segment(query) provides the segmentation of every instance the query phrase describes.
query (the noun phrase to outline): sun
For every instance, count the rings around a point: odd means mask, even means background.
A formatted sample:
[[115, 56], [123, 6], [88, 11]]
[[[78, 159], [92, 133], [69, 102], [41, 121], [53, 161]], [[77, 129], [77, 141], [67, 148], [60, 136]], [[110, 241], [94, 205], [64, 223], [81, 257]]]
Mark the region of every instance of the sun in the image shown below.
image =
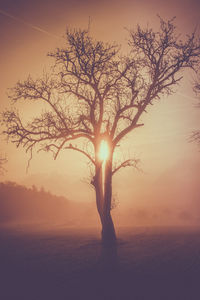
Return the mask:
[[102, 140], [100, 145], [99, 158], [100, 160], [105, 161], [108, 159], [109, 153], [109, 148], [108, 143], [104, 140]]

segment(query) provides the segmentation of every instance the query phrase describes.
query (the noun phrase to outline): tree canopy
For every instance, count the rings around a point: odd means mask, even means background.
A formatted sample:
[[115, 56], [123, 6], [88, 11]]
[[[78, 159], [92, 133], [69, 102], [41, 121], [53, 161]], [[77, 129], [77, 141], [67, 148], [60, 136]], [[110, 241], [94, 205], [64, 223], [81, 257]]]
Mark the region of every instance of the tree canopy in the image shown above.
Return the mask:
[[[45, 102], [46, 110], [25, 124], [17, 111], [6, 111], [3, 115], [3, 121], [7, 128], [3, 131], [17, 146], [21, 145], [30, 153], [37, 144], [40, 149], [53, 152], [56, 159], [61, 149], [71, 149], [81, 152], [89, 159], [91, 163], [95, 165], [95, 154], [94, 149], [100, 136], [107, 135], [112, 142], [113, 150], [131, 130], [144, 125], [139, 121], [141, 116], [154, 101], [161, 98], [163, 94], [170, 94], [182, 77], [181, 69], [194, 67], [200, 52], [199, 44], [194, 33], [187, 37], [184, 43], [176, 34], [173, 19], [166, 22], [160, 19], [160, 30], [156, 32], [148, 28], [142, 29], [139, 25], [135, 31], [130, 30], [129, 35], [130, 56], [122, 56], [118, 45], [105, 43], [92, 39], [87, 30], [66, 30], [66, 46], [48, 54], [55, 61], [50, 73], [44, 73], [43, 77], [35, 80], [30, 76], [23, 82], [19, 81], [11, 91], [10, 98], [15, 102], [20, 99]], [[74, 140], [85, 140], [81, 145], [74, 144]]]

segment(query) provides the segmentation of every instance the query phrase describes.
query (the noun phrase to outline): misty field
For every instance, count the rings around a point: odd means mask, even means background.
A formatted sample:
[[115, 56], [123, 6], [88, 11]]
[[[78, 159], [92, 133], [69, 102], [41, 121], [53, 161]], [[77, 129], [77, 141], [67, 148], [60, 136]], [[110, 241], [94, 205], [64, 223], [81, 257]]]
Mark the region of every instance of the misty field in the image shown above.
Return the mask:
[[162, 300], [166, 299], [173, 300], [200, 300], [200, 228], [146, 228], [142, 227], [136, 228], [118, 228], [118, 247], [116, 252], [112, 249], [102, 249], [100, 242], [99, 229], [66, 228], [62, 226], [46, 227], [41, 228], [21, 225], [17, 227], [5, 227], [0, 229], [0, 300], [22, 300], [77, 299], [110, 300], [114, 299], [151, 300]]

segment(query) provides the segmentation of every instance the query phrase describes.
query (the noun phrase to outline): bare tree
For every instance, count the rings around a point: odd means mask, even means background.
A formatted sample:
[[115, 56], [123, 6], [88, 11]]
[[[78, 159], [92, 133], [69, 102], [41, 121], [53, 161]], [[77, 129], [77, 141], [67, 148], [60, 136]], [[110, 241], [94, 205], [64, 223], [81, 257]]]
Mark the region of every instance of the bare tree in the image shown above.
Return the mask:
[[[198, 98], [199, 98], [200, 94], [200, 72], [199, 63], [196, 71], [197, 75], [197, 79], [195, 80], [194, 87], [194, 91]], [[200, 130], [195, 130], [190, 137], [190, 141], [195, 142], [200, 146]], [[200, 106], [200, 102], [198, 105], [198, 109]]]
[[[87, 157], [94, 169], [94, 175], [91, 181], [96, 193], [96, 203], [102, 226], [102, 240], [104, 244], [115, 244], [116, 236], [111, 214], [112, 188], [112, 176], [123, 167], [136, 166], [138, 161], [131, 159], [123, 161], [117, 165], [113, 158], [116, 148], [129, 133], [144, 125], [140, 120], [147, 108], [164, 95], [173, 93], [173, 88], [178, 84], [182, 77], [182, 70], [186, 68], [193, 68], [200, 53], [200, 46], [193, 33], [182, 42], [176, 34], [173, 19], [166, 22], [160, 19], [160, 29], [157, 33], [148, 28], [142, 30], [139, 25], [135, 31], [131, 30], [129, 39], [130, 53], [128, 57], [120, 56], [119, 47], [115, 44], [106, 44], [92, 39], [87, 31], [82, 30], [66, 31], [66, 47], [49, 54], [55, 62], [52, 72], [44, 75], [41, 79], [33, 80], [30, 76], [25, 82], [18, 82], [12, 90], [10, 97], [14, 102], [20, 99], [27, 101], [40, 101], [45, 103], [46, 110], [26, 124], [17, 111], [4, 111], [3, 116], [3, 122], [6, 126], [4, 132], [17, 146], [22, 146], [32, 154], [34, 148], [42, 149], [46, 151], [52, 151], [55, 159], [61, 151], [70, 149], [81, 153]], [[108, 157], [103, 158], [98, 154], [101, 150], [102, 140], [108, 148]]]
[[0, 157], [0, 175], [4, 174], [5, 170], [4, 166], [7, 161], [6, 157], [3, 157], [1, 154]]

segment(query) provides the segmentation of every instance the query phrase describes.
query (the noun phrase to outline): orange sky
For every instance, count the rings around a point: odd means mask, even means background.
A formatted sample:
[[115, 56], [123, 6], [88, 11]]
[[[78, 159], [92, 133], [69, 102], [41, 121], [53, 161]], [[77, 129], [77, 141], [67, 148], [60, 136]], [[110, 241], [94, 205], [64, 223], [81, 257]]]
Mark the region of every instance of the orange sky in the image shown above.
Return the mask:
[[[1, 38], [0, 61], [1, 68], [0, 81], [0, 106], [1, 110], [9, 105], [6, 93], [7, 88], [13, 86], [17, 80], [26, 78], [28, 74], [40, 74], [45, 65], [49, 64], [46, 53], [62, 43], [66, 26], [71, 27], [88, 27], [89, 16], [91, 21], [91, 33], [97, 38], [109, 41], [116, 41], [122, 44], [122, 49], [126, 50], [125, 46], [127, 35], [125, 27], [132, 28], [138, 23], [155, 27], [158, 23], [157, 14], [164, 18], [177, 17], [176, 22], [179, 32], [188, 33], [196, 27], [200, 32], [200, 2], [196, 0], [179, 1], [145, 0], [135, 1], [131, 0], [91, 1], [72, 0], [68, 1], [57, 0], [45, 1], [1, 1], [0, 8], [0, 34]], [[200, 193], [199, 188], [199, 176], [200, 156], [197, 146], [188, 142], [188, 137], [191, 131], [199, 127], [199, 118], [200, 110], [195, 109], [196, 100], [191, 87], [192, 79], [191, 74], [185, 74], [183, 82], [177, 89], [177, 93], [156, 103], [143, 118], [145, 126], [129, 136], [123, 143], [122, 153], [126, 156], [133, 155], [141, 160], [141, 166], [143, 173], [126, 169], [119, 173], [114, 180], [113, 189], [121, 203], [136, 205], [142, 204], [149, 205], [153, 202], [159, 202], [162, 194], [166, 193], [163, 201], [185, 201], [188, 205], [196, 203]], [[94, 200], [93, 190], [85, 182], [88, 178], [89, 174], [86, 162], [79, 154], [71, 152], [63, 152], [55, 162], [49, 154], [43, 153], [34, 156], [28, 174], [26, 174], [27, 157], [21, 149], [17, 149], [11, 144], [6, 145], [1, 139], [1, 152], [6, 153], [8, 158], [7, 172], [1, 180], [13, 180], [21, 183], [43, 185], [53, 192], [64, 195], [71, 199], [81, 201]], [[22, 110], [28, 110], [27, 106]], [[157, 188], [159, 184], [159, 194]]]

